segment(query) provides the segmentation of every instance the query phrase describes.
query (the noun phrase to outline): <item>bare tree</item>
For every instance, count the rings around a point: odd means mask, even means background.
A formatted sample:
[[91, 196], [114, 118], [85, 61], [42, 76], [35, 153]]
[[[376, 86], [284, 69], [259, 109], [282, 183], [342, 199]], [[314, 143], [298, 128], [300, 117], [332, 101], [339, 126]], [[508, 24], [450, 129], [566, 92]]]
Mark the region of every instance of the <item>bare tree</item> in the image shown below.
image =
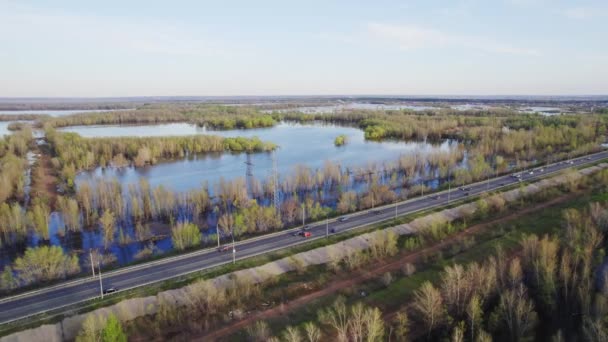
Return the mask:
[[329, 308], [319, 311], [318, 315], [319, 321], [324, 322], [329, 325], [336, 330], [338, 341], [344, 342], [348, 341], [349, 313], [343, 297], [339, 297]]
[[534, 327], [537, 321], [537, 315], [534, 309], [534, 305], [527, 295], [526, 287], [521, 283], [516, 289], [510, 289], [501, 294], [498, 306], [492, 315], [492, 326], [499, 329], [502, 327], [509, 334], [512, 341], [516, 341], [520, 340], [528, 334]]
[[482, 324], [483, 314], [482, 304], [481, 300], [479, 296], [475, 294], [471, 298], [466, 308], [466, 313], [468, 321], [470, 331], [471, 335], [471, 341], [475, 341], [475, 333], [478, 328]]
[[310, 342], [317, 342], [321, 340], [321, 332], [319, 328], [312, 322], [308, 322], [304, 324], [304, 329], [307, 341]]
[[413, 306], [416, 312], [420, 314], [427, 329], [427, 336], [429, 337], [438, 324], [442, 322], [444, 318], [444, 313], [443, 300], [439, 291], [431, 283], [427, 281], [414, 293], [414, 302]]
[[265, 321], [257, 321], [252, 325], [247, 327], [246, 330], [248, 336], [248, 340], [254, 342], [266, 342], [271, 336], [270, 329]]
[[397, 314], [394, 320], [394, 327], [395, 335], [398, 341], [406, 341], [408, 336], [409, 330], [409, 319], [405, 310], [400, 310]]
[[289, 326], [283, 331], [282, 335], [283, 337], [283, 341], [288, 342], [300, 342], [303, 340], [300, 331], [297, 327]]

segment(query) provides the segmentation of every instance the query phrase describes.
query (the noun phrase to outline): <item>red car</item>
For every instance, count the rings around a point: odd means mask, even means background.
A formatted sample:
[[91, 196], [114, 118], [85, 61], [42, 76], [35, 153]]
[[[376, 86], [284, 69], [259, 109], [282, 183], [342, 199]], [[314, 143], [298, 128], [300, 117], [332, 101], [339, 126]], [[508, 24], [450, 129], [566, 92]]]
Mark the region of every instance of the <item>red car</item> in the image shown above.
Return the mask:
[[232, 248], [232, 246], [221, 246], [223, 247], [219, 247], [218, 250], [220, 252], [226, 252], [231, 250]]

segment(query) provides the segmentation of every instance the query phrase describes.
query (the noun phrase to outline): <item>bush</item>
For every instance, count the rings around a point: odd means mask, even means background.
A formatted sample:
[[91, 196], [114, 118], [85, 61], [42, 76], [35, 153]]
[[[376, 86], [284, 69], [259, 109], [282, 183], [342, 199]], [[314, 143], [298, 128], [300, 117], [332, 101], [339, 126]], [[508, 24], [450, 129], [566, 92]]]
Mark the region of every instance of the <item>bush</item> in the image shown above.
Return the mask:
[[387, 273], [384, 273], [381, 279], [383, 285], [387, 287], [392, 283], [393, 279], [392, 274], [389, 272], [385, 272]]
[[414, 264], [409, 263], [405, 263], [402, 267], [401, 270], [404, 276], [410, 276], [416, 272], [416, 268]]
[[23, 256], [16, 259], [13, 268], [17, 273], [18, 279], [24, 284], [29, 284], [63, 278], [69, 275], [75, 274], [81, 271], [77, 255], [70, 256], [65, 254], [62, 248], [57, 246], [41, 246], [43, 247], [28, 248]]
[[187, 222], [181, 222], [172, 228], [172, 240], [174, 248], [178, 250], [183, 250], [195, 246], [199, 245], [202, 239], [202, 235], [199, 229], [195, 224]]

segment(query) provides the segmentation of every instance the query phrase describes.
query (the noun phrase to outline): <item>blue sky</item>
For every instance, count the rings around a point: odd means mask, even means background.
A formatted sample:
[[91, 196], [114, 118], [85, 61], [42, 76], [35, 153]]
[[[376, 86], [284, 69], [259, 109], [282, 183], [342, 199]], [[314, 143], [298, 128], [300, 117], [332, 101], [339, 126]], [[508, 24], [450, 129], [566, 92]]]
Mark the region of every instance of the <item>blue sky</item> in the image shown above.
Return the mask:
[[311, 95], [346, 94], [439, 95], [505, 95], [530, 94], [547, 95], [608, 94], [608, 2], [604, 0], [588, 1], [529, 0], [403, 1], [178, 1], [50, 1], [0, 0], [0, 97], [39, 96]]

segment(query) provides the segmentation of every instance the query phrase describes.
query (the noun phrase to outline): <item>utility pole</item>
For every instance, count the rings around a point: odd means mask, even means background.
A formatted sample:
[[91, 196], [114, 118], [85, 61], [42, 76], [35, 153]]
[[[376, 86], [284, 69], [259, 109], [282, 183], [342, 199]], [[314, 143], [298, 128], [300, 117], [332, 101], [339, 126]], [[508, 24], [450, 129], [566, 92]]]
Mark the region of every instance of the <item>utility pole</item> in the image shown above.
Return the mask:
[[232, 230], [232, 247], [233, 261], [233, 265], [235, 264], [236, 258], [235, 239], [234, 241], [234, 230]]
[[489, 191], [490, 184], [491, 170], [488, 172], [487, 183], [487, 189], [485, 190]]
[[101, 299], [105, 298], [104, 297], [103, 290], [102, 278], [100, 262], [98, 259], [99, 278], [100, 287], [100, 291]]
[[398, 205], [399, 199], [397, 199], [395, 203], [395, 220], [397, 219]]
[[328, 214], [326, 214], [326, 237], [330, 236], [329, 235], [328, 222]]
[[219, 223], [216, 223], [216, 228], [217, 242], [217, 246], [219, 249], [220, 245], [220, 236], [219, 227]]
[[306, 225], [305, 224], [305, 204], [302, 204], [302, 226]]
[[92, 250], [90, 250], [90, 260], [92, 271], [92, 277], [95, 278], [95, 275], [94, 264]]
[[424, 189], [425, 185], [424, 184], [424, 180], [421, 180], [421, 197], [424, 197]]
[[279, 186], [278, 169], [277, 164], [276, 153], [277, 152], [273, 151], [271, 156], [272, 158], [272, 172], [273, 194], [273, 202], [278, 215], [280, 215], [280, 209]]
[[448, 165], [448, 187], [447, 200], [448, 205], [450, 201], [451, 187], [451, 169]]
[[373, 210], [375, 206], [374, 195], [373, 190], [371, 193], [372, 208]]

